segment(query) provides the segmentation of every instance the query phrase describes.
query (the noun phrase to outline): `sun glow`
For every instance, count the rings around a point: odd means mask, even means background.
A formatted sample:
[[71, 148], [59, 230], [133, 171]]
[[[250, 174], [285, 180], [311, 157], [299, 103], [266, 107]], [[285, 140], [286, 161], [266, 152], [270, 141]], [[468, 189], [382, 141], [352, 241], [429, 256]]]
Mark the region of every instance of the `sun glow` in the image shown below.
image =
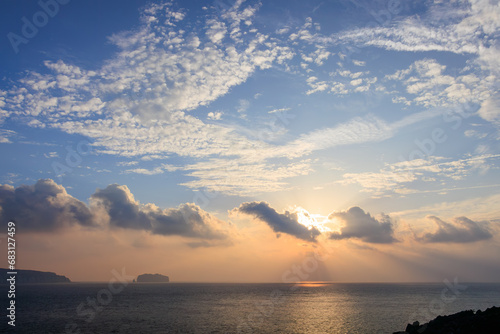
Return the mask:
[[309, 229], [316, 228], [321, 232], [328, 232], [332, 230], [325, 225], [328, 221], [327, 217], [317, 214], [312, 214], [308, 212], [308, 211], [301, 207], [296, 207], [294, 210], [297, 215], [297, 219], [299, 223], [305, 226]]

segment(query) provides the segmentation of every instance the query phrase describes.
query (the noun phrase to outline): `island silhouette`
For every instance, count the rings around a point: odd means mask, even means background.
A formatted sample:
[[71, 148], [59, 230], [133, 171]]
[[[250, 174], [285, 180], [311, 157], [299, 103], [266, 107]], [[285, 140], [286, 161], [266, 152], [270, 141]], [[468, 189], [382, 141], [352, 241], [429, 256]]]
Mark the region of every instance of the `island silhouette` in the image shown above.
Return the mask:
[[15, 277], [15, 281], [20, 284], [29, 283], [70, 283], [71, 281], [70, 279], [62, 275], [58, 275], [53, 272], [47, 272], [31, 270], [27, 270], [19, 269], [11, 270], [3, 268], [0, 268], [0, 274], [3, 278], [9, 276], [8, 272], [16, 272]]
[[136, 282], [141, 283], [168, 283], [169, 281], [169, 277], [164, 275], [158, 274], [143, 274], [138, 276]]

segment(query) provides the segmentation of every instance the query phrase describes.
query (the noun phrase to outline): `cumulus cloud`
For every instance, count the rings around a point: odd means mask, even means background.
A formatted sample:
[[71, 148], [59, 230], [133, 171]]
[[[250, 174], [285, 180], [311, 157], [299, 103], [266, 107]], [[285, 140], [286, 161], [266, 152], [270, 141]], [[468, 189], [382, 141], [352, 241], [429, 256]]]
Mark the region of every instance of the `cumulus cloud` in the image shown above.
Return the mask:
[[53, 232], [70, 226], [77, 225], [92, 228], [105, 228], [107, 227], [148, 231], [153, 234], [168, 236], [179, 236], [194, 239], [190, 245], [203, 246], [226, 245], [231, 243], [231, 226], [203, 210], [197, 205], [190, 203], [183, 204], [176, 208], [162, 209], [153, 204], [140, 204], [134, 197], [126, 185], [112, 184], [103, 189], [97, 189], [90, 199], [90, 206], [76, 199], [67, 193], [64, 187], [49, 179], [38, 180], [35, 185], [23, 185], [16, 188], [9, 185], [0, 185], [0, 220], [5, 221], [13, 220], [17, 222], [20, 230], [27, 232]]
[[220, 120], [223, 114], [222, 112], [209, 112], [207, 115], [207, 119], [214, 120]]
[[381, 221], [377, 220], [368, 213], [365, 213], [360, 207], [353, 207], [344, 212], [338, 212], [332, 213], [329, 217], [329, 219], [338, 219], [342, 221], [344, 225], [339, 232], [334, 232], [330, 234], [330, 239], [338, 240], [354, 238], [357, 238], [369, 243], [390, 244], [398, 241], [394, 237], [393, 224], [390, 217], [386, 215], [383, 216]]
[[109, 223], [113, 226], [138, 229], [151, 230], [151, 223], [145, 213], [140, 210], [139, 205], [135, 200], [133, 195], [130, 191], [127, 186], [123, 186], [114, 184], [102, 189], [98, 189], [91, 197], [94, 207], [102, 207], [109, 218]]
[[436, 231], [429, 233], [425, 233], [423, 236], [416, 238], [422, 242], [435, 243], [469, 243], [488, 239], [492, 238], [492, 235], [488, 229], [486, 222], [475, 222], [466, 217], [459, 217], [454, 219], [454, 223], [448, 223], [435, 216], [428, 216], [427, 218], [433, 221], [437, 227]]
[[89, 226], [95, 226], [93, 214], [85, 204], [68, 194], [63, 186], [56, 184], [53, 180], [47, 179], [41, 179], [34, 185], [22, 185], [16, 188], [9, 185], [0, 185], [0, 219], [5, 222], [11, 220], [16, 221], [20, 231], [29, 232], [52, 232], [71, 225]]
[[247, 202], [241, 204], [239, 208], [235, 209], [238, 212], [253, 216], [258, 219], [268, 224], [275, 233], [285, 233], [306, 241], [316, 242], [316, 238], [321, 232], [314, 227], [310, 229], [299, 223], [297, 214], [287, 211], [282, 214], [279, 213], [266, 202]]
[[203, 210], [194, 204], [184, 204], [174, 209], [162, 209], [153, 204], [147, 204], [141, 205], [134, 197], [126, 185], [113, 184], [103, 189], [98, 189], [91, 197], [92, 206], [98, 211], [105, 212], [109, 218], [109, 224], [115, 227], [144, 230], [150, 231], [154, 234], [167, 235], [177, 235], [192, 238], [199, 238], [207, 240], [220, 240], [227, 239], [230, 235], [223, 229], [229, 227], [228, 225]]

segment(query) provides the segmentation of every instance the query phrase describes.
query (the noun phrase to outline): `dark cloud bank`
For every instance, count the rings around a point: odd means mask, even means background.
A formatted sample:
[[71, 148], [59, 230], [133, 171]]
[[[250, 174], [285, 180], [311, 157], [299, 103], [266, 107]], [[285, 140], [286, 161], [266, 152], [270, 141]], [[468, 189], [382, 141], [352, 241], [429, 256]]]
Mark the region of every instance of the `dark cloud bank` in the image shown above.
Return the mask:
[[84, 226], [91, 226], [95, 225], [92, 213], [86, 204], [74, 198], [68, 194], [63, 186], [57, 184], [48, 178], [47, 180], [40, 180], [34, 185], [22, 185], [17, 188], [7, 185], [0, 185], [0, 217], [2, 222], [13, 220], [22, 222], [21, 226], [24, 231], [51, 232], [67, 226], [76, 224]]
[[433, 221], [437, 226], [437, 230], [432, 233], [427, 233], [418, 238], [420, 241], [432, 243], [444, 242], [453, 243], [469, 243], [489, 239], [494, 237], [488, 229], [488, 222], [475, 222], [465, 217], [454, 218], [455, 224], [448, 223], [435, 216], [428, 216], [427, 218]]
[[[354, 207], [345, 212], [332, 213], [329, 217], [329, 219], [337, 218], [343, 221], [345, 225], [342, 229], [340, 233], [330, 233], [328, 238], [337, 240], [353, 238], [357, 238], [370, 243], [391, 243], [397, 241], [393, 236], [393, 231], [389, 216], [384, 216], [384, 221], [380, 222], [375, 219], [358, 207]], [[316, 241], [316, 239], [321, 233], [318, 229], [314, 228], [310, 229], [298, 222], [297, 214], [286, 211], [282, 214], [279, 213], [265, 202], [253, 202], [249, 203], [244, 203], [235, 211], [250, 215], [266, 223], [272, 228], [274, 232], [290, 234], [300, 239], [308, 241]]]
[[341, 229], [340, 233], [335, 232], [330, 234], [330, 239], [339, 240], [343, 239], [356, 238], [369, 243], [380, 243], [384, 244], [393, 243], [397, 241], [394, 237], [393, 223], [388, 215], [383, 215], [382, 221], [379, 221], [358, 207], [353, 207], [344, 212], [338, 212], [330, 214], [329, 219], [339, 219], [343, 221], [345, 225]]
[[[67, 193], [64, 187], [49, 179], [43, 179], [32, 185], [22, 185], [16, 188], [9, 185], [0, 185], [0, 219], [4, 222], [14, 220], [19, 222], [18, 226], [25, 232], [53, 232], [71, 226], [79, 226], [87, 228], [102, 228], [106, 227], [147, 231], [153, 234], [169, 236], [175, 235], [194, 239], [187, 244], [192, 247], [202, 247], [231, 244], [232, 225], [222, 221], [192, 203], [183, 204], [176, 208], [162, 209], [153, 204], [140, 204], [125, 185], [112, 184], [103, 189], [98, 189], [90, 198], [90, 205], [85, 204]], [[387, 214], [378, 220], [358, 207], [353, 207], [345, 211], [331, 213], [328, 218], [340, 220], [343, 224], [339, 232], [324, 233], [331, 240], [358, 239], [366, 243], [379, 244], [390, 244], [398, 241], [394, 236], [394, 222]], [[286, 211], [280, 214], [266, 202], [245, 202], [232, 211], [249, 215], [265, 223], [279, 236], [283, 233], [308, 242], [316, 242], [321, 233], [316, 227], [309, 228], [299, 223], [297, 213]], [[424, 243], [469, 243], [493, 238], [487, 222], [475, 222], [466, 217], [457, 217], [452, 224], [433, 216], [428, 216], [437, 226], [437, 230], [414, 237], [418, 241]]]
[[229, 239], [228, 229], [229, 225], [206, 212], [194, 204], [184, 204], [174, 209], [163, 210], [152, 204], [141, 205], [134, 198], [128, 187], [115, 184], [110, 185], [104, 189], [98, 189], [90, 198], [90, 207], [66, 193], [64, 187], [49, 179], [43, 179], [31, 186], [22, 185], [17, 188], [7, 185], [0, 185], [0, 219], [4, 221], [15, 220], [24, 232], [53, 232], [72, 225], [79, 225], [85, 227], [102, 227], [95, 222], [104, 221], [114, 228], [142, 230], [161, 235], [176, 235], [191, 238], [201, 239], [205, 242], [196, 242], [191, 244], [196, 247], [213, 245], [213, 241], [223, 241]]
[[[394, 220], [388, 215], [382, 214], [380, 219], [376, 219], [367, 212], [358, 207], [353, 207], [345, 211], [331, 213], [328, 218], [340, 220], [343, 224], [339, 232], [325, 233], [330, 240], [358, 239], [366, 243], [379, 244], [390, 244], [398, 242], [394, 235]], [[266, 223], [274, 232], [288, 234], [303, 240], [315, 242], [321, 232], [315, 228], [309, 229], [298, 222], [297, 214], [288, 212], [279, 213], [266, 202], [248, 202], [242, 204], [233, 211], [246, 214]], [[428, 217], [435, 221], [438, 226], [438, 230], [432, 233], [427, 233], [420, 237], [416, 237], [417, 241], [426, 243], [430, 242], [441, 243], [466, 243], [490, 239], [492, 235], [487, 228], [488, 222], [475, 222], [465, 217], [455, 218], [455, 224], [447, 223], [436, 217]]]
[[316, 241], [316, 238], [321, 232], [315, 228], [309, 229], [305, 226], [299, 223], [298, 220], [297, 214], [286, 211], [282, 214], [278, 213], [275, 209], [271, 208], [269, 204], [265, 202], [248, 202], [240, 205], [240, 207], [236, 209], [236, 211], [253, 216], [266, 223], [271, 227], [274, 232], [279, 233], [285, 233], [306, 241]]

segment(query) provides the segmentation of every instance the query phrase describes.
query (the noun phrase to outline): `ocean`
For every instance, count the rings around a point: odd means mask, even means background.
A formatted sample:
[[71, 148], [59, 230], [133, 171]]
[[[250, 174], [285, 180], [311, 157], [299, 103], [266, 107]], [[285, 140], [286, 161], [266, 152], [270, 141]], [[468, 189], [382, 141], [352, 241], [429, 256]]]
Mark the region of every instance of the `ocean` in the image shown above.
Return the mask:
[[[6, 323], [10, 320], [4, 315], [0, 328], [0, 332], [27, 333], [262, 333], [318, 333], [341, 334], [365, 333], [375, 334], [390, 333], [405, 329], [407, 323], [418, 320], [422, 323], [441, 315], [450, 314], [469, 309], [483, 309], [500, 304], [500, 284], [478, 283], [458, 283], [451, 280], [445, 283], [393, 284], [365, 283], [237, 284], [169, 283], [130, 283], [124, 286], [101, 283], [37, 284], [18, 285], [16, 289], [16, 313], [15, 330]], [[1, 309], [6, 310], [8, 299], [4, 295]]]

